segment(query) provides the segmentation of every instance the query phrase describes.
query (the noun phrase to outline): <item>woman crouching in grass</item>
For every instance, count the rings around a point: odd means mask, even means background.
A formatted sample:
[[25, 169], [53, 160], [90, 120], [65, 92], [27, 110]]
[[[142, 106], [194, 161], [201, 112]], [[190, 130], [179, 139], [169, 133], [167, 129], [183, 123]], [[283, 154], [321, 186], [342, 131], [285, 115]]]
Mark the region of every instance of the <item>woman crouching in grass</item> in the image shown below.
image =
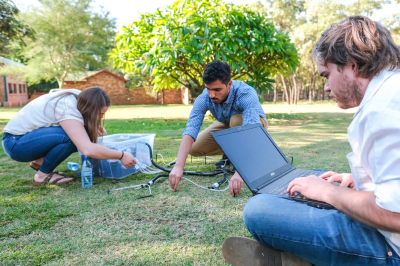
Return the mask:
[[106, 131], [101, 125], [101, 121], [110, 105], [110, 99], [104, 90], [99, 87], [91, 87], [81, 91], [74, 89], [66, 89], [53, 94], [43, 95], [30, 102], [17, 113], [5, 126], [2, 141], [3, 147], [6, 153], [11, 159], [21, 162], [32, 162], [28, 165], [37, 171], [33, 180], [33, 186], [39, 186], [47, 183], [58, 184], [72, 182], [73, 178], [63, 177], [53, 170], [73, 153], [78, 151], [89, 157], [99, 159], [119, 159], [126, 168], [136, 165], [136, 160], [132, 154], [110, 149], [96, 143], [97, 137], [105, 135]]

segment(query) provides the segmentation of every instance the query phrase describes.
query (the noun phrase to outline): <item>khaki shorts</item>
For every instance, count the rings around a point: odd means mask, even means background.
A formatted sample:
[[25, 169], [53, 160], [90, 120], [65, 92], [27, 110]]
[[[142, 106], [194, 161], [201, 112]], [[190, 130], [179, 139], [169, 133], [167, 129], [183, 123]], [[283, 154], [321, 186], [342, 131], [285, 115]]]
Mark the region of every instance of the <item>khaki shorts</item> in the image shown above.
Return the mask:
[[[207, 128], [200, 132], [196, 140], [193, 144], [189, 153], [193, 156], [204, 156], [221, 155], [225, 154], [223, 152], [213, 138], [210, 133], [213, 132], [222, 130], [233, 127], [240, 126], [243, 124], [243, 119], [242, 114], [238, 114], [231, 117], [229, 126], [225, 124], [220, 122], [216, 122], [212, 124]], [[268, 121], [266, 118], [260, 117], [260, 122], [267, 131], [268, 125]]]

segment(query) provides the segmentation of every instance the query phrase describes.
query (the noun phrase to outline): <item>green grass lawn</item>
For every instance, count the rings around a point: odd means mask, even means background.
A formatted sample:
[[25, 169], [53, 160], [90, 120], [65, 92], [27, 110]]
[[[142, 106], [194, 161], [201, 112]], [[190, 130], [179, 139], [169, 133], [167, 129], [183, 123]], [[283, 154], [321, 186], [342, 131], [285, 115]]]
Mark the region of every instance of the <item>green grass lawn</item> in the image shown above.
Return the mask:
[[[153, 197], [137, 200], [135, 199], [148, 194], [148, 189], [130, 189], [107, 194], [109, 189], [148, 182], [155, 176], [138, 173], [118, 181], [104, 178], [96, 178], [92, 187], [84, 190], [76, 173], [67, 171], [64, 162], [57, 169], [76, 179], [73, 183], [58, 186], [32, 187], [31, 183], [34, 173], [27, 163], [13, 162], [0, 148], [0, 265], [227, 265], [222, 258], [221, 247], [224, 238], [235, 235], [250, 236], [242, 223], [242, 210], [251, 193], [245, 186], [238, 197], [232, 198], [228, 192], [215, 192], [203, 190], [186, 181], [181, 182], [177, 192], [172, 191], [166, 178], [152, 186]], [[302, 168], [318, 168], [343, 172], [350, 171], [345, 156], [350, 150], [346, 130], [351, 121], [354, 110], [342, 111], [333, 102], [315, 103], [302, 103], [296, 106], [264, 104], [263, 108], [268, 116], [270, 124], [269, 132], [285, 154], [294, 158], [294, 166]], [[191, 106], [171, 105], [167, 106], [112, 106], [106, 117], [106, 127], [108, 134], [125, 133], [156, 133], [154, 153], [161, 153], [167, 162], [175, 159], [181, 137]], [[209, 172], [214, 170], [213, 164], [220, 157], [206, 158], [193, 158], [189, 157], [185, 169]], [[6, 122], [20, 109], [16, 108], [0, 108], [0, 128], [1, 136]], [[192, 180], [206, 187], [222, 178], [190, 176]], [[214, 120], [208, 115], [203, 127], [210, 125]], [[78, 161], [78, 154], [73, 154], [67, 161]]]

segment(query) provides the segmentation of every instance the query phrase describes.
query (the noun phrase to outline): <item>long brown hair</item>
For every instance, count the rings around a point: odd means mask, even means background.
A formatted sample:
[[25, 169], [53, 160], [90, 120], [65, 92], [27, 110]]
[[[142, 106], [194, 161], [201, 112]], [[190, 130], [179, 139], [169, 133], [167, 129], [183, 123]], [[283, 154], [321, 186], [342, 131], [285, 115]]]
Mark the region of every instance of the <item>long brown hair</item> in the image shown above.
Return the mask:
[[388, 67], [392, 70], [400, 67], [400, 48], [394, 42], [388, 30], [379, 23], [375, 22], [368, 18], [363, 16], [351, 16], [338, 23], [334, 24], [321, 35], [313, 50], [313, 54], [314, 58], [322, 58], [324, 65], [331, 63], [338, 65], [339, 68], [343, 68], [348, 62], [350, 58], [354, 60], [358, 63], [358, 76], [364, 78], [371, 79], [382, 71]]
[[110, 106], [110, 99], [106, 92], [101, 88], [97, 86], [93, 86], [85, 89], [80, 93], [77, 99], [77, 107], [79, 111], [82, 115], [84, 120], [84, 126], [87, 132], [90, 139], [93, 143], [97, 143], [98, 131], [101, 125], [101, 109]]

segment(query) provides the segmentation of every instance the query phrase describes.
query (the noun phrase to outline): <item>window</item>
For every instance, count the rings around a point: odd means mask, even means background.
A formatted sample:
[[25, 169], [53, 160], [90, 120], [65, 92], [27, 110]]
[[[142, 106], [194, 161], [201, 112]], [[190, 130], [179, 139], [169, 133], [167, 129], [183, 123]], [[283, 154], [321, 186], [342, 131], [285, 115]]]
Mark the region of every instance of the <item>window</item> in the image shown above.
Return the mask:
[[12, 88], [12, 84], [10, 83], [8, 83], [8, 90], [11, 95], [13, 92]]
[[13, 84], [13, 89], [14, 87], [13, 93], [17, 93], [17, 88], [16, 84]]
[[18, 85], [19, 89], [19, 92], [21, 95], [22, 91], [22, 85], [20, 84]]
[[26, 93], [26, 85], [25, 84], [21, 85], [23, 86], [23, 92]]

